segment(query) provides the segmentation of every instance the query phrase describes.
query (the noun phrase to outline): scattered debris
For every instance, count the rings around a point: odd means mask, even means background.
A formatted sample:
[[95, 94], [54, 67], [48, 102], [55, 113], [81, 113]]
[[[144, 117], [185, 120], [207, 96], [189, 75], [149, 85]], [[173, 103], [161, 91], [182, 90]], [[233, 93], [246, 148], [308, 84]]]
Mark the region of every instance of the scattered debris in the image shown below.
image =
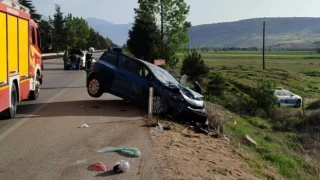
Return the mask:
[[132, 157], [140, 157], [141, 155], [141, 151], [140, 153], [139, 149], [135, 148], [131, 148], [115, 147], [106, 147], [102, 149], [97, 152], [104, 153], [106, 153], [115, 152], [119, 154], [120, 155]]
[[74, 162], [74, 165], [77, 165], [86, 163], [88, 161], [85, 159], [83, 160], [77, 160], [75, 164]]
[[122, 160], [118, 162], [117, 162], [115, 166], [113, 167], [113, 171], [117, 173], [118, 172], [125, 172], [129, 170], [130, 166], [129, 162]]
[[82, 124], [80, 128], [89, 128], [89, 125], [85, 124], [83, 124], [83, 126]]
[[223, 136], [223, 139], [229, 142], [231, 142], [229, 138], [225, 136]]
[[89, 166], [88, 169], [88, 170], [93, 171], [107, 171], [108, 168], [109, 170], [109, 166], [106, 165], [102, 162], [99, 162], [95, 163]]
[[128, 110], [122, 109], [121, 108], [121, 112], [126, 112]]
[[250, 135], [245, 135], [244, 139], [247, 144], [253, 146], [257, 146], [257, 145], [256, 141], [249, 136]]
[[168, 125], [164, 125], [160, 124], [159, 119], [157, 121], [158, 126], [155, 127], [156, 130], [162, 131], [167, 130], [171, 130], [171, 127]]
[[81, 106], [81, 108], [85, 108], [85, 106]]
[[92, 107], [95, 109], [100, 109], [102, 107], [96, 106]]

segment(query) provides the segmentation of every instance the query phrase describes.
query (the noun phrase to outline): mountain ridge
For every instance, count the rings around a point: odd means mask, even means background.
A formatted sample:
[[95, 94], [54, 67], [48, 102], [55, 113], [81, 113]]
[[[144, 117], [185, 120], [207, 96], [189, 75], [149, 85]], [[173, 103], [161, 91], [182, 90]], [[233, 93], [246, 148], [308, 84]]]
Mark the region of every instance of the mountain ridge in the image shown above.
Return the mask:
[[[266, 23], [266, 47], [270, 49], [308, 49], [317, 47], [320, 43], [320, 17], [269, 17], [267, 18], [257, 18], [245, 19], [234, 21], [210, 23], [189, 27], [188, 33], [190, 38], [190, 47], [255, 47], [262, 48], [262, 25], [264, 20]], [[111, 39], [115, 44], [122, 45], [127, 41], [129, 31], [132, 27], [134, 23], [118, 24], [114, 23], [98, 18], [90, 17], [85, 19], [90, 26], [102, 35]]]
[[255, 18], [229, 22], [206, 24], [189, 27], [190, 46], [193, 47], [197, 46], [226, 47], [262, 47], [262, 25], [264, 20], [266, 23], [266, 47], [271, 49], [292, 48], [300, 49], [311, 48], [315, 48], [316, 44], [313, 43], [320, 40], [320, 18], [316, 17], [309, 17], [305, 18], [301, 17], [284, 17], [282, 18], [273, 17], [269, 18]]

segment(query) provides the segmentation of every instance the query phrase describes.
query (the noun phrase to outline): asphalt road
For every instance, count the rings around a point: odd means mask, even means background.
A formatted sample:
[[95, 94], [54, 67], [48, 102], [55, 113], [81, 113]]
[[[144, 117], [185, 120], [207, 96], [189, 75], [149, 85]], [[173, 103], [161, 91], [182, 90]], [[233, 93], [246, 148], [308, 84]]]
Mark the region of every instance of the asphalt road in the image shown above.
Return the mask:
[[[152, 142], [143, 118], [145, 111], [134, 104], [126, 102], [121, 99], [111, 95], [107, 94], [98, 99], [92, 98], [88, 95], [85, 86], [85, 71], [64, 71], [63, 66], [62, 59], [45, 60], [44, 82], [42, 86], [39, 98], [35, 101], [24, 101], [19, 104], [17, 117], [12, 120], [0, 120], [0, 179], [6, 180], [13, 179], [33, 180], [64, 179], [72, 180], [93, 179], [160, 179], [160, 171], [154, 158], [152, 152]], [[128, 172], [120, 174], [115, 174], [110, 171], [102, 173], [87, 170], [89, 165], [96, 162], [103, 162], [110, 166], [111, 171], [115, 163], [120, 160], [127, 160], [131, 166]], [[106, 146], [127, 147], [135, 147], [140, 149], [142, 156], [138, 158], [129, 158], [113, 153], [103, 154], [96, 151]], [[78, 128], [84, 123], [88, 124], [90, 128]], [[98, 56], [102, 53], [94, 55]]]

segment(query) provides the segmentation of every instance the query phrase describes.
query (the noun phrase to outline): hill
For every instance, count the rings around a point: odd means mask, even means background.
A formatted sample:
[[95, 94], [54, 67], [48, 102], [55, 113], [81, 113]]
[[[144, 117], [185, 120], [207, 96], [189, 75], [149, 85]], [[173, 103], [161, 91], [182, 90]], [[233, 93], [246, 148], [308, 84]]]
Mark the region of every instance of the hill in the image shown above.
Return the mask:
[[131, 28], [132, 27], [132, 23], [124, 24], [116, 24], [100, 19], [89, 17], [91, 18], [87, 18], [86, 20], [90, 26], [101, 34], [102, 36], [110, 38], [116, 44], [120, 45], [120, 46], [125, 43], [128, 37], [128, 32]]
[[262, 47], [262, 29], [263, 21], [266, 20], [266, 46], [273, 49], [288, 48], [315, 48], [320, 40], [320, 18], [257, 18], [253, 19], [249, 19], [232, 22], [217, 23], [194, 26], [189, 29], [190, 43], [191, 47], [199, 46], [228, 47]]

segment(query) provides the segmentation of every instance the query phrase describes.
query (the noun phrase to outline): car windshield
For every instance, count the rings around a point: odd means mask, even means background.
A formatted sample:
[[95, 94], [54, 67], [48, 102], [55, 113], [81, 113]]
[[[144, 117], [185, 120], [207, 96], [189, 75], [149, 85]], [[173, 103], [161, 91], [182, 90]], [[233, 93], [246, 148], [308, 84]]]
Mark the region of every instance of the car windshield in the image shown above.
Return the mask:
[[155, 65], [148, 63], [148, 66], [153, 73], [157, 78], [160, 81], [165, 84], [174, 85], [179, 85], [179, 83], [170, 73], [163, 69]]

